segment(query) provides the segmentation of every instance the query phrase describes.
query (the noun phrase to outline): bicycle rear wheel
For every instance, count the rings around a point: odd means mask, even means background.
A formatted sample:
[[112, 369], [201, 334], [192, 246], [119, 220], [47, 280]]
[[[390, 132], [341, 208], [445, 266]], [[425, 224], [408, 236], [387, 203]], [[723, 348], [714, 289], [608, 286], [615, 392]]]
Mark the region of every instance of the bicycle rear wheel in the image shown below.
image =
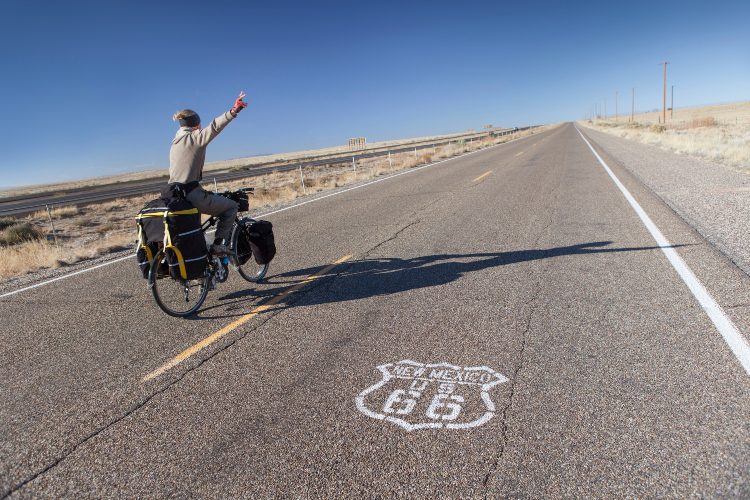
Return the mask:
[[208, 269], [202, 278], [190, 280], [173, 279], [169, 274], [160, 272], [166, 258], [163, 250], [159, 250], [151, 263], [148, 282], [155, 300], [160, 309], [170, 316], [179, 317], [184, 317], [192, 315], [198, 310], [205, 300], [209, 289], [210, 277]]
[[244, 279], [250, 282], [261, 282], [265, 277], [268, 270], [269, 264], [257, 264], [254, 258], [246, 230], [247, 226], [255, 221], [248, 218], [244, 218], [234, 225], [231, 238], [231, 247], [233, 254], [231, 258], [233, 266]]

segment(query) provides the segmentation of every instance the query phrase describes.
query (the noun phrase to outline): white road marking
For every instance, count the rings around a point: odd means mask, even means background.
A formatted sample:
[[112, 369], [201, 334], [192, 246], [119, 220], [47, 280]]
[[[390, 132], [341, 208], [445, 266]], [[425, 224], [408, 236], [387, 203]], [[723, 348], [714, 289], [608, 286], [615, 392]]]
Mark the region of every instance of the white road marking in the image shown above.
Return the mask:
[[64, 279], [90, 271], [118, 262], [128, 259], [132, 259], [135, 255], [127, 255], [129, 256], [122, 257], [88, 268], [86, 268], [39, 283], [16, 290], [2, 294], [0, 298], [2, 298], [26, 291]]
[[408, 360], [378, 366], [383, 378], [375, 384], [362, 391], [355, 399], [357, 409], [370, 418], [395, 424], [408, 431], [423, 429], [466, 429], [483, 425], [495, 415], [496, 409], [488, 393], [494, 386], [509, 381], [505, 376], [485, 366], [461, 367], [446, 363], [425, 364]]
[[708, 316], [744, 369], [750, 376], [750, 347], [733, 323], [699, 280], [667, 239], [631, 194], [615, 175], [578, 128], [576, 129], [584, 141], [635, 211], [671, 264]]
[[[268, 216], [315, 202], [374, 184], [380, 182], [404, 175], [443, 163], [502, 146], [533, 136], [521, 137], [499, 144], [435, 162], [419, 167], [412, 168], [407, 170], [356, 186], [322, 196], [280, 209], [263, 214], [253, 216], [253, 218], [260, 218]], [[0, 295], [0, 299], [56, 282], [70, 277], [133, 258], [135, 254], [119, 258], [88, 268], [83, 269], [45, 281]], [[207, 232], [216, 231], [215, 229]]]

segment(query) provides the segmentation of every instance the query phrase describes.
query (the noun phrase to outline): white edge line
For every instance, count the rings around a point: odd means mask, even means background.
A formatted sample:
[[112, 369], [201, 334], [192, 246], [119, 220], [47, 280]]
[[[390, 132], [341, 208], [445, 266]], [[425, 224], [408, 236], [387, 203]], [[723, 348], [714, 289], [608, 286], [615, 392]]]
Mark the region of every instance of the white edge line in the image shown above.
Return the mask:
[[87, 268], [86, 268], [67, 274], [42, 282], [0, 295], [0, 298], [2, 298], [26, 291], [64, 279], [103, 267], [121, 261], [132, 258], [132, 255], [128, 255]]
[[576, 128], [579, 134], [637, 214], [680, 277], [690, 290], [723, 338], [748, 375], [750, 375], [750, 347], [733, 323], [699, 280], [667, 239], [627, 189], [620, 181], [592, 146], [577, 126]]
[[[293, 205], [263, 214], [255, 215], [254, 218], [258, 218], [265, 217], [321, 200], [380, 182], [404, 175], [430, 167], [443, 163], [512, 143], [533, 136], [533, 135], [518, 138], [502, 143], [442, 160], [419, 167], [410, 168], [402, 172], [397, 173], [372, 181], [339, 191], [322, 196]], [[90, 271], [109, 265], [128, 259], [133, 258], [133, 255], [128, 255], [88, 268], [83, 269], [13, 291], [2, 294], [0, 294], [0, 299], [43, 286], [64, 279]]]

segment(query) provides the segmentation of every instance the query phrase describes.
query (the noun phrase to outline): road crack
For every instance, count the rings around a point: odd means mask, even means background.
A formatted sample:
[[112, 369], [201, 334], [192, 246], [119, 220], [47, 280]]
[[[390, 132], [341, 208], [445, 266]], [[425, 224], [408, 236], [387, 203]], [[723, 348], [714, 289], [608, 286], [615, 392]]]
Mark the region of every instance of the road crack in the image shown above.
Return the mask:
[[541, 280], [537, 280], [536, 290], [532, 296], [524, 305], [531, 307], [526, 318], [524, 329], [521, 336], [521, 343], [518, 356], [519, 361], [510, 378], [510, 391], [508, 402], [503, 408], [502, 413], [501, 444], [497, 454], [489, 470], [486, 474], [483, 480], [483, 486], [485, 489], [485, 500], [487, 497], [488, 484], [491, 478], [497, 471], [504, 455], [509, 436], [508, 416], [514, 400], [515, 391], [519, 375], [525, 364], [525, 355], [532, 323], [535, 313], [539, 305], [537, 301], [541, 293]]
[[378, 249], [386, 244], [395, 240], [405, 231], [411, 227], [418, 224], [422, 222], [421, 219], [417, 219], [404, 226], [399, 229], [391, 236], [381, 241], [366, 251], [363, 255], [364, 259], [368, 257], [374, 252]]
[[[518, 379], [526, 363], [526, 351], [529, 341], [533, 320], [540, 305], [538, 300], [541, 294], [545, 273], [543, 269], [539, 272], [534, 284], [534, 290], [530, 298], [524, 302], [524, 306], [528, 306], [529, 310], [522, 333], [518, 356], [518, 363], [510, 378], [510, 392], [507, 403], [502, 410], [501, 444], [496, 456], [482, 481], [483, 487], [485, 491], [484, 498], [488, 498], [489, 483], [491, 479], [497, 472], [505, 454], [509, 439], [510, 429], [508, 423], [508, 418], [513, 405]], [[539, 243], [555, 223], [557, 210], [553, 209], [542, 213], [550, 213], [549, 217], [541, 228], [533, 246], [538, 247]], [[560, 181], [545, 196], [549, 201], [550, 207], [560, 206], [556, 202], [559, 197]], [[546, 255], [550, 251], [545, 251]]]
[[7, 491], [0, 491], [0, 500], [6, 499], [24, 487], [56, 467], [80, 448], [98, 436], [136, 413], [154, 399], [175, 386], [187, 376], [197, 370], [204, 364], [245, 338], [251, 333], [261, 328], [288, 307], [302, 299], [306, 295], [321, 286], [327, 281], [323, 275], [320, 280], [312, 283], [307, 287], [289, 296], [291, 300], [287, 303], [286, 307], [270, 310], [266, 316], [238, 336], [203, 358], [197, 360], [197, 364], [187, 369], [164, 386], [130, 406], [120, 415], [95, 429], [76, 442], [64, 449], [61, 455], [54, 459], [47, 465], [30, 476], [12, 486]]

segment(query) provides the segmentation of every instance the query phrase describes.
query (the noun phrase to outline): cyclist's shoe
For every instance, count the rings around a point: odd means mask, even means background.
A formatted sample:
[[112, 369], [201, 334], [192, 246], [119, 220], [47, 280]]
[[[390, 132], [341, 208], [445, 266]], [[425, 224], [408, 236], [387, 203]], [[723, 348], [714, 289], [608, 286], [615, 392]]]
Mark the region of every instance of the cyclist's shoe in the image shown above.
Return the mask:
[[210, 254], [217, 256], [227, 256], [231, 254], [230, 249], [226, 245], [222, 244], [215, 243], [211, 245], [209, 250]]

